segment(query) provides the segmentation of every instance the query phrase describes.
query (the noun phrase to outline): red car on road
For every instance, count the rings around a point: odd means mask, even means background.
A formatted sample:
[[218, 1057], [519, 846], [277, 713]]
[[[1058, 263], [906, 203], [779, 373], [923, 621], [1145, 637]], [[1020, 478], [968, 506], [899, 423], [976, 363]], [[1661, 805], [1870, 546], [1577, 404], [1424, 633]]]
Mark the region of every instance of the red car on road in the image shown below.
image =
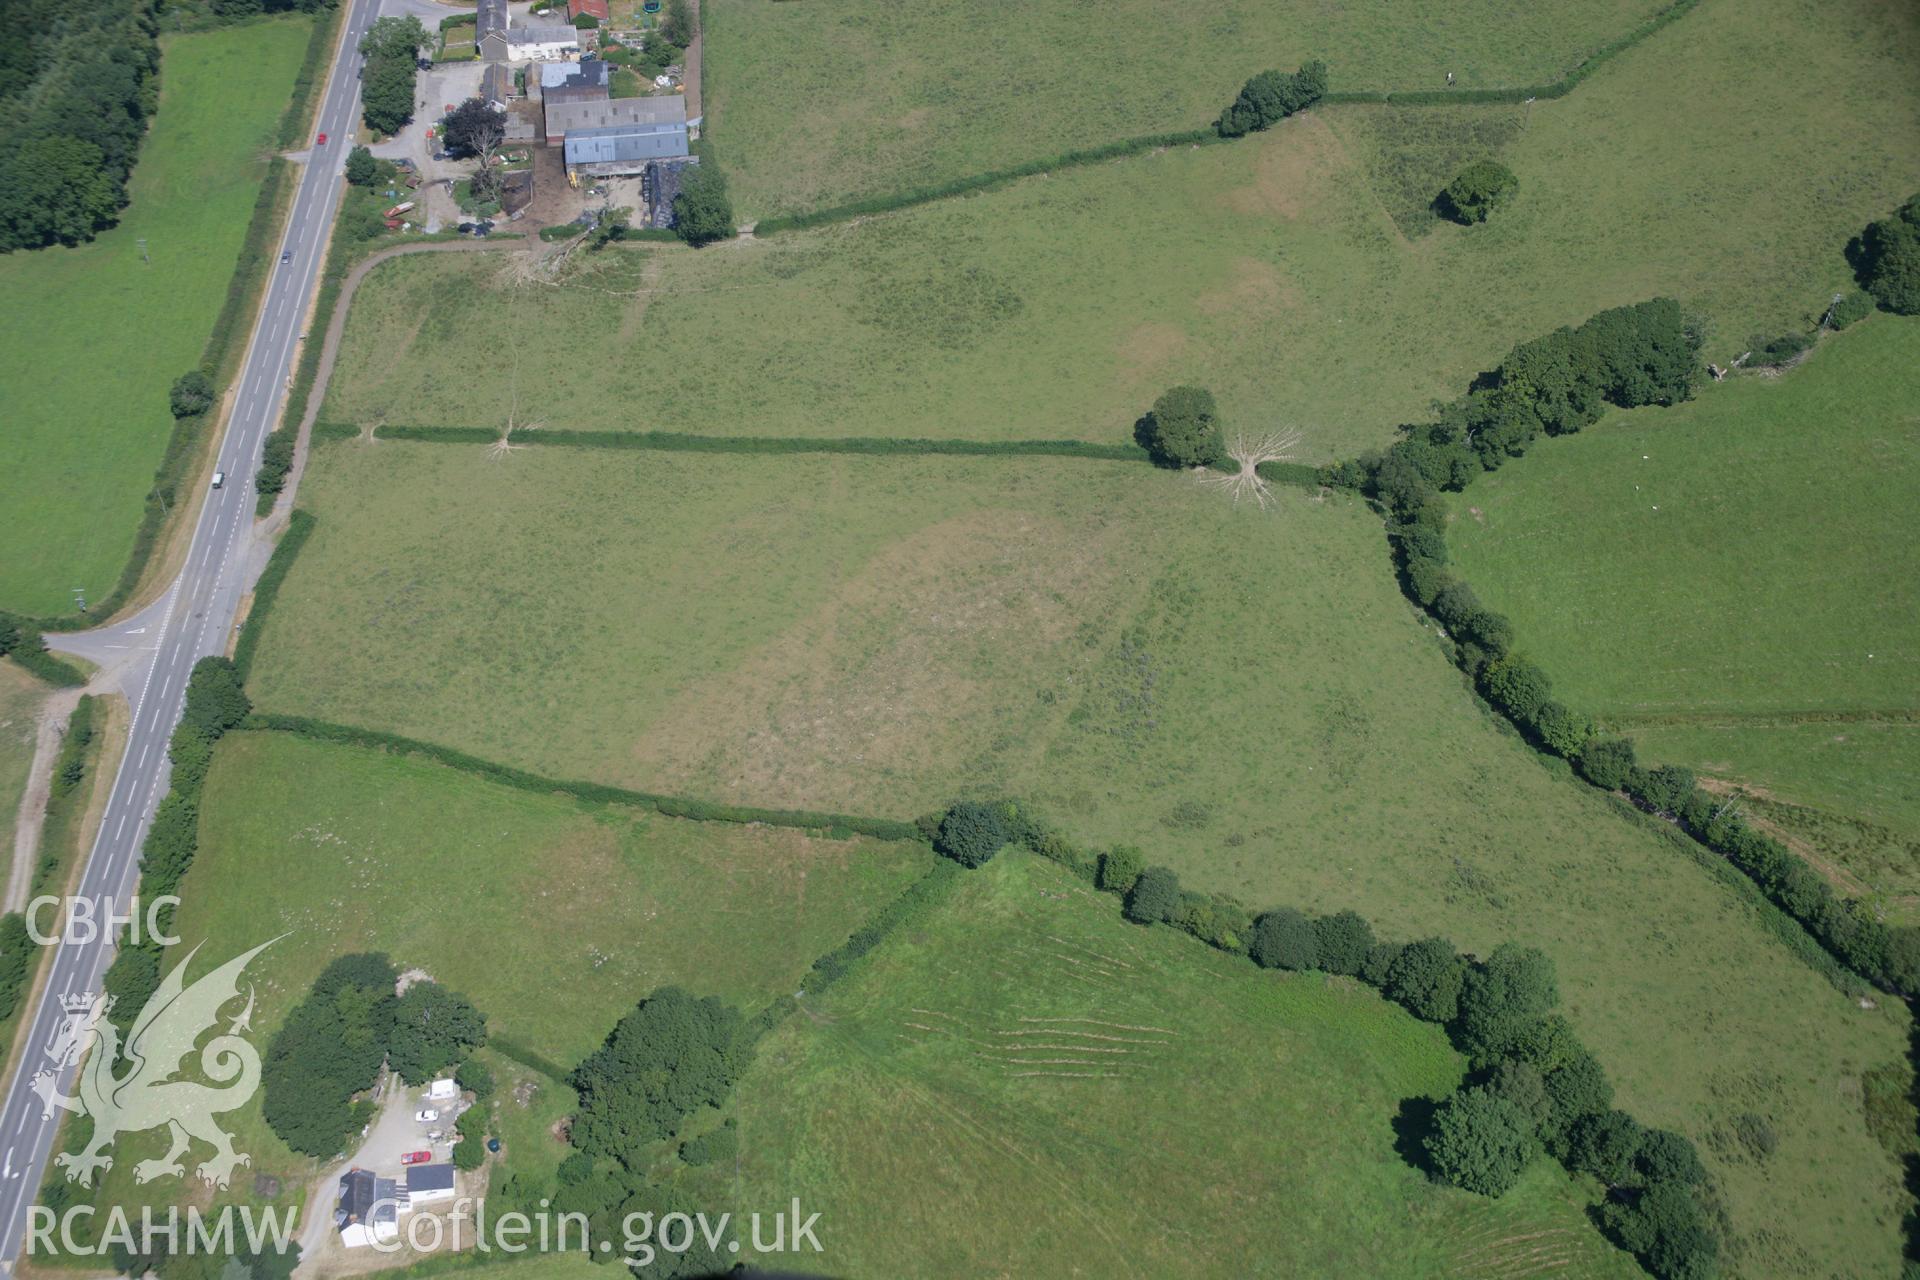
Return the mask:
[[430, 1162], [432, 1155], [430, 1151], [420, 1150], [407, 1153], [402, 1156], [400, 1163], [404, 1166]]
[[323, 132], [318, 134], [317, 145], [324, 146], [327, 142], [327, 134]]

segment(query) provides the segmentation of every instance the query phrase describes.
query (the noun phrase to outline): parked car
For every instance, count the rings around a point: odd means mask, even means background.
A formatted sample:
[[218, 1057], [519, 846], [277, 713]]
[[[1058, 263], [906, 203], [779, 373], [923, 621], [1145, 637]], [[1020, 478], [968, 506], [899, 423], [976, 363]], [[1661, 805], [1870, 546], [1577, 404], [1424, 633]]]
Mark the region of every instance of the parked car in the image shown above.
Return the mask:
[[403, 1154], [400, 1163], [404, 1166], [429, 1162], [432, 1158], [432, 1153], [427, 1150], [418, 1150]]
[[414, 1117], [417, 1122], [424, 1123], [430, 1123], [439, 1119], [439, 1111], [432, 1108], [422, 1108], [416, 1112]]

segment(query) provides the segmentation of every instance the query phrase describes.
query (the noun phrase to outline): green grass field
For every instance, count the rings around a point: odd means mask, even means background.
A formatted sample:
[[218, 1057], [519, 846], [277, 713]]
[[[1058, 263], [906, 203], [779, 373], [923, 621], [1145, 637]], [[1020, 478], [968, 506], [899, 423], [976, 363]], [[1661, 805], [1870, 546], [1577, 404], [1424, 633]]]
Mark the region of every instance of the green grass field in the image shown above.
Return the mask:
[[810, 209], [931, 184], [1123, 138], [1199, 128], [1213, 120], [1251, 74], [1319, 58], [1329, 63], [1333, 89], [1439, 90], [1453, 72], [1461, 89], [1539, 84], [1557, 79], [1587, 55], [1666, 6], [1658, 0], [1607, 0], [1515, 6], [1480, 0], [1419, 12], [1381, 0], [1326, 6], [1297, 1], [1213, 0], [1177, 8], [1131, 0], [1094, 7], [1062, 0], [1044, 0], [1005, 13], [985, 12], [960, 0], [922, 0], [909, 6], [862, 0], [825, 7], [716, 0], [703, 8], [707, 133], [737, 176], [734, 187], [746, 218]]
[[[1751, 1274], [1797, 1274], [1847, 1244], [1891, 1263], [1898, 1251], [1899, 1170], [1866, 1132], [1857, 1104], [1860, 1072], [1902, 1060], [1906, 1022], [1897, 1005], [1861, 1012], [1761, 928], [1747, 905], [1664, 836], [1547, 769], [1482, 711], [1392, 582], [1378, 519], [1356, 504], [1290, 490], [1270, 512], [1234, 507], [1190, 478], [1137, 465], [1048, 461], [723, 457], [532, 448], [492, 462], [481, 445], [324, 445], [305, 484], [319, 522], [268, 623], [251, 685], [261, 707], [392, 729], [538, 770], [751, 804], [813, 805], [906, 818], [968, 790], [1023, 795], [1084, 840], [1137, 842], [1197, 886], [1240, 894], [1252, 905], [1354, 906], [1400, 937], [1441, 931], [1478, 952], [1508, 938], [1543, 946], [1557, 959], [1570, 1014], [1619, 1081], [1623, 1106], [1702, 1141], [1728, 1197], [1732, 1225]], [[1719, 1142], [1750, 1111], [1780, 1134], [1778, 1154], [1758, 1162]]]
[[131, 204], [116, 227], [84, 247], [15, 253], [0, 261], [0, 400], [0, 506], [10, 514], [0, 538], [0, 607], [40, 615], [70, 611], [76, 586], [97, 600], [116, 583], [129, 554], [147, 490], [172, 426], [166, 395], [173, 380], [197, 362], [223, 300], [266, 168], [267, 150], [312, 29], [308, 19], [288, 19], [162, 39], [161, 100], [130, 183]]
[[1491, 603], [1511, 615], [1524, 648], [1550, 673], [1565, 701], [1633, 734], [1646, 756], [1754, 787], [1775, 804], [1753, 816], [1785, 827], [1854, 890], [1905, 898], [1920, 892], [1920, 604], [1912, 571], [1920, 546], [1911, 519], [1912, 496], [1920, 484], [1920, 324], [1879, 315], [1823, 342], [1809, 362], [1779, 378], [1747, 378], [1712, 388], [1684, 408], [1611, 415], [1580, 435], [1550, 443], [1469, 489], [1449, 539], [1462, 572]]
[[[830, 950], [928, 868], [922, 847], [865, 840], [813, 840], [800, 831], [687, 822], [512, 790], [426, 762], [262, 732], [233, 735], [221, 744], [202, 802], [200, 849], [183, 887], [171, 964], [202, 943], [195, 974], [265, 940], [279, 938], [247, 970], [257, 996], [253, 1041], [262, 1049], [323, 967], [342, 953], [377, 949], [469, 996], [488, 1017], [490, 1030], [568, 1068], [597, 1046], [621, 1015], [658, 986], [675, 983], [755, 1009], [794, 987], [814, 958]], [[226, 1118], [237, 1148], [253, 1156], [252, 1170], [284, 1177], [283, 1201], [294, 1201], [318, 1164], [286, 1149], [265, 1125], [256, 1100]], [[133, 1162], [165, 1147], [160, 1133], [121, 1139], [99, 1202], [166, 1204], [179, 1183], [133, 1184]], [[549, 1081], [544, 1108], [572, 1101]], [[505, 1135], [520, 1146], [531, 1130], [517, 1123]], [[557, 1160], [541, 1147], [532, 1168]]]
[[1638, 1271], [1585, 1221], [1585, 1195], [1547, 1160], [1498, 1203], [1432, 1184], [1397, 1151], [1395, 1119], [1403, 1100], [1444, 1097], [1459, 1081], [1463, 1065], [1442, 1035], [1350, 980], [1266, 974], [1172, 932], [1126, 925], [1116, 903], [1043, 861], [1011, 852], [963, 881], [933, 915], [910, 922], [847, 978], [764, 1040], [730, 1107], [741, 1134], [738, 1162], [683, 1173], [688, 1202], [766, 1211], [794, 1196], [820, 1216], [821, 1253], [785, 1254], [785, 1265], [845, 1277], [1018, 1275], [1625, 1276]]
[[[1566, 98], [1525, 108], [1327, 108], [1235, 145], [1182, 149], [1021, 182], [1006, 190], [760, 242], [600, 253], [560, 280], [531, 283], [495, 256], [424, 255], [384, 265], [360, 291], [323, 417], [337, 422], [472, 426], [666, 430], [727, 435], [1129, 439], [1133, 422], [1169, 384], [1197, 381], [1215, 391], [1231, 426], [1303, 428], [1302, 460], [1315, 462], [1376, 447], [1522, 341], [1613, 306], [1671, 293], [1710, 321], [1709, 357], [1727, 362], [1751, 332], [1801, 325], [1851, 279], [1841, 251], [1848, 238], [1920, 186], [1919, 18], [1868, 0], [1761, 0], [1737, 17], [1714, 1], [1613, 63]], [[1517, 202], [1482, 228], [1431, 227], [1423, 205], [1467, 159], [1496, 153], [1521, 176]], [[502, 324], [525, 337], [499, 360], [461, 359], [459, 335]], [[782, 21], [827, 10], [789, 4], [759, 6]], [[583, 376], [576, 335], [594, 334], [592, 369]]]
[[184, 893], [180, 933], [222, 955], [286, 934], [259, 962], [261, 1026], [270, 1031], [330, 959], [350, 951], [381, 950], [468, 994], [502, 1033], [567, 1066], [586, 1056], [635, 1000], [673, 981], [753, 1007], [790, 988], [814, 957], [836, 946], [877, 905], [894, 897], [925, 866], [911, 846], [863, 840], [812, 840], [799, 831], [688, 822], [518, 792], [429, 763], [264, 733], [242, 735], [223, 745], [203, 806], [201, 848]]

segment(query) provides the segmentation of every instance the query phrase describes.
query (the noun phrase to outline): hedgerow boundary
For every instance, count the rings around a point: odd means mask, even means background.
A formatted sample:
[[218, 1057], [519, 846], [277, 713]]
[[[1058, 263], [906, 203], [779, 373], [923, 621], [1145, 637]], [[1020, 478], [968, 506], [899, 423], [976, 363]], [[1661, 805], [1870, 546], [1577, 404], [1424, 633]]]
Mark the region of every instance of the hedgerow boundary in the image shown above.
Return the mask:
[[1536, 98], [1556, 99], [1565, 96], [1610, 60], [1640, 44], [1697, 7], [1702, 0], [1678, 0], [1588, 56], [1559, 79], [1549, 83], [1512, 88], [1458, 89], [1408, 91], [1336, 91], [1327, 93], [1321, 101], [1336, 104], [1379, 104], [1413, 106], [1474, 105], [1524, 102]]
[[[1183, 146], [1198, 147], [1233, 141], [1209, 125], [1193, 129], [1136, 137], [1060, 153], [1041, 159], [936, 184], [801, 213], [771, 217], [754, 224], [752, 234], [757, 238], [846, 221], [996, 189], [1025, 177], [1058, 172], [1149, 152]], [[1607, 62], [1648, 39], [1696, 8], [1702, 0], [1675, 0], [1668, 7], [1590, 55], [1555, 82], [1509, 88], [1404, 91], [1384, 90], [1327, 91], [1318, 102], [1332, 105], [1462, 106], [1525, 102], [1537, 98], [1556, 99], [1565, 96]]]
[[740, 825], [755, 824], [800, 829], [817, 838], [848, 839], [858, 835], [886, 841], [925, 841], [921, 830], [910, 822], [817, 811], [762, 808], [725, 804], [616, 787], [605, 784], [549, 778], [450, 748], [382, 731], [347, 726], [308, 717], [273, 713], [252, 713], [235, 730], [284, 732], [315, 742], [351, 746], [424, 759], [525, 792], [568, 797], [589, 803], [642, 809], [673, 818]]
[[[1068, 440], [997, 441], [885, 437], [789, 437], [719, 436], [651, 431], [520, 429], [506, 435], [492, 428], [379, 425], [367, 431], [345, 423], [315, 423], [310, 437], [315, 440], [349, 440], [369, 435], [376, 440], [440, 444], [495, 445], [506, 439], [510, 444], [622, 450], [765, 455], [836, 454], [871, 456], [1051, 457], [1101, 461], [1148, 462], [1149, 453], [1137, 445]], [[1306, 464], [1263, 463], [1259, 474], [1271, 481], [1313, 488], [1321, 486], [1319, 470]], [[1222, 460], [1213, 469], [1231, 474], [1237, 465]]]
[[[1697, 786], [1693, 772], [1678, 766], [1642, 766], [1630, 738], [1603, 735], [1590, 720], [1552, 699], [1549, 675], [1522, 657], [1509, 620], [1480, 604], [1471, 587], [1450, 568], [1444, 535], [1448, 509], [1441, 490], [1464, 491], [1481, 472], [1527, 451], [1538, 439], [1577, 431], [1617, 399], [1597, 386], [1562, 388], [1552, 400], [1525, 401], [1527, 387], [1554, 384], [1554, 360], [1590, 344], [1622, 341], [1623, 319], [1678, 307], [1666, 299], [1600, 313], [1580, 327], [1518, 346], [1464, 398], [1440, 409], [1440, 423], [1407, 427], [1405, 438], [1382, 454], [1323, 467], [1322, 482], [1356, 490], [1373, 500], [1385, 521], [1402, 591], [1449, 640], [1449, 652], [1476, 691], [1524, 740], [1547, 757], [1566, 761], [1578, 776], [1616, 799], [1622, 797], [1711, 855], [1710, 861], [1732, 867], [1845, 969], [1888, 993], [1910, 999], [1920, 994], [1920, 927], [1888, 925], [1834, 888], [1810, 863], [1741, 819], [1730, 804]], [[1671, 403], [1688, 398], [1700, 370], [1693, 364], [1674, 398], [1640, 403]], [[1802, 952], [1768, 912], [1768, 928]], [[1476, 423], [1476, 414], [1491, 415], [1479, 430], [1458, 434]]]
[[391, 258], [422, 252], [507, 250], [510, 242], [421, 237], [399, 245], [374, 247], [356, 239], [340, 219], [336, 219], [326, 252], [308, 335], [320, 331], [322, 340], [303, 343], [291, 388], [283, 406], [279, 423], [269, 435], [262, 451], [284, 446], [288, 457], [288, 471], [271, 484], [262, 484], [266, 475], [256, 476], [256, 517], [269, 516], [283, 494], [295, 488], [300, 461], [297, 448], [304, 428], [309, 440], [331, 437], [312, 422], [320, 408], [313, 400], [316, 390], [325, 391], [353, 298], [369, 271]]
[[[649, 808], [664, 815], [705, 821], [762, 822], [825, 834], [859, 833], [883, 839], [925, 839], [925, 834], [908, 822], [817, 812], [731, 806], [592, 783], [552, 779], [436, 744], [376, 730], [358, 728], [298, 715], [254, 712], [239, 728], [288, 732], [314, 740], [358, 746], [425, 758], [529, 792], [568, 795], [581, 800]], [[1750, 907], [1761, 926], [1843, 994], [1855, 999], [1872, 989], [1868, 975], [1859, 974], [1823, 943], [1812, 929], [1718, 851], [1610, 790], [1605, 797], [1617, 812], [1684, 854]], [[247, 679], [281, 587], [319, 521], [304, 509], [295, 511], [260, 580], [233, 659], [241, 680]], [[1522, 728], [1522, 740], [1532, 741]]]
[[235, 667], [243, 684], [248, 677], [265, 621], [294, 562], [317, 523], [310, 513], [296, 508], [291, 514], [288, 527], [276, 545], [254, 588], [253, 599], [233, 656]]
[[[294, 716], [251, 714], [234, 726], [234, 731], [280, 731], [322, 742], [414, 756], [524, 791], [565, 796], [590, 803], [634, 807], [697, 821], [754, 822], [801, 828], [816, 836], [839, 837], [859, 833], [932, 844], [939, 828], [931, 818], [911, 823], [876, 818], [719, 805], [595, 784], [551, 779], [454, 750], [392, 734]], [[1532, 1061], [1521, 1048], [1516, 1059], [1544, 1078], [1561, 1079], [1565, 1060], [1584, 1063], [1553, 1096], [1578, 1094], [1582, 1101], [1565, 1106], [1555, 1127], [1540, 1130], [1547, 1144], [1574, 1172], [1594, 1172], [1596, 1134], [1604, 1124], [1643, 1141], [1641, 1126], [1610, 1112], [1611, 1091], [1599, 1066], [1568, 1034], [1552, 1036], [1554, 1057]], [[804, 1001], [840, 979], [905, 921], [930, 908], [960, 874], [958, 863], [943, 863], [864, 924], [839, 947], [816, 960], [801, 983], [800, 994], [777, 998], [749, 1020], [746, 1033], [758, 1041]], [[1361, 973], [1359, 965], [1323, 964], [1319, 955], [1296, 962], [1270, 959], [1260, 944], [1258, 922], [1234, 901], [1190, 893], [1180, 896], [1178, 908], [1156, 918], [1226, 952], [1252, 956], [1265, 966]], [[1145, 868], [1123, 881], [1110, 869], [1112, 855], [1089, 853], [1029, 818], [1020, 829], [1019, 841], [1107, 891], [1128, 896]], [[289, 549], [276, 548], [269, 589], [248, 620], [250, 660], [281, 583], [316, 523], [310, 516], [297, 522], [300, 532]], [[1393, 959], [1376, 961], [1364, 977], [1419, 1016], [1448, 1027], [1459, 1038], [1452, 999], [1432, 1007], [1392, 985]], [[1623, 1242], [1643, 1199], [1664, 1183], [1637, 1164], [1629, 1175], [1639, 1188], [1638, 1198], [1613, 1198], [1600, 1216], [1611, 1238]], [[1780, 918], [1780, 934], [1800, 936], [1799, 953], [1841, 985], [1847, 975], [1802, 932]], [[1496, 1085], [1491, 1062], [1476, 1062], [1477, 1071], [1463, 1082], [1461, 1111], [1487, 1104], [1482, 1096]], [[514, 1042], [496, 1046], [506, 1055], [555, 1080], [566, 1080], [565, 1071], [530, 1047]], [[1475, 968], [1448, 945], [1427, 941], [1420, 946], [1442, 957], [1443, 967], [1461, 981]], [[1687, 1206], [1695, 1205], [1691, 1183], [1673, 1183], [1657, 1194]], [[1721, 864], [1717, 872], [1752, 901], [1759, 897], [1756, 888]], [[1682, 1215], [1692, 1231], [1705, 1218], [1690, 1209]], [[1129, 895], [1127, 915], [1141, 919]], [[205, 767], [182, 772], [203, 778]]]
[[[182, 490], [202, 453], [208, 426], [219, 421], [222, 401], [244, 355], [273, 260], [272, 247], [293, 187], [291, 162], [276, 156], [270, 159], [222, 305], [203, 348], [198, 365], [216, 384], [215, 407], [206, 413], [176, 419], [149, 491], [129, 556], [114, 587], [87, 612], [34, 619], [37, 629], [54, 631], [86, 629], [113, 615], [132, 598], [147, 574], [174, 514], [193, 507], [179, 502]], [[283, 148], [302, 135], [325, 79], [317, 73], [335, 44], [344, 5], [335, 5], [316, 15], [309, 44], [275, 135]]]

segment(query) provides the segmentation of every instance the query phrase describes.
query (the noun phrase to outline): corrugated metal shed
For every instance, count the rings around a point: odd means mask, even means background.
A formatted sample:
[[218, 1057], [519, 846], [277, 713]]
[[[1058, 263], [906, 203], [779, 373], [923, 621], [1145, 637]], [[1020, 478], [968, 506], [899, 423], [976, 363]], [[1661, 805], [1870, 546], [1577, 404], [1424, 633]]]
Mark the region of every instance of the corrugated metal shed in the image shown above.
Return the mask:
[[570, 170], [578, 169], [595, 176], [642, 173], [649, 161], [677, 158], [688, 154], [688, 138], [685, 123], [656, 123], [567, 131], [564, 145], [565, 163]]
[[545, 118], [549, 135], [562, 135], [582, 130], [651, 124], [685, 124], [685, 98], [681, 94], [591, 101], [549, 102]]

